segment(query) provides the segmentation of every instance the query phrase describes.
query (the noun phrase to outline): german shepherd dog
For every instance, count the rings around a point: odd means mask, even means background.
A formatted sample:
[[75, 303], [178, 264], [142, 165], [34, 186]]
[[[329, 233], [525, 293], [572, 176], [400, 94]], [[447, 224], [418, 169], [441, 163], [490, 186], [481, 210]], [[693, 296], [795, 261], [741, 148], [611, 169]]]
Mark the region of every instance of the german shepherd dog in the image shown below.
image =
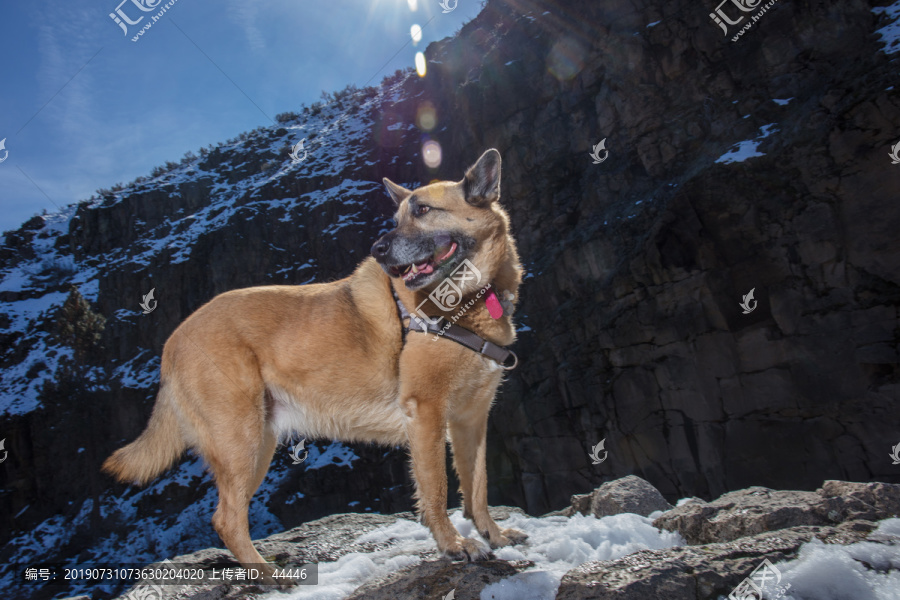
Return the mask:
[[[251, 498], [265, 477], [278, 442], [295, 432], [305, 437], [409, 446], [419, 515], [433, 535], [439, 550], [451, 559], [481, 560], [491, 557], [489, 549], [476, 540], [462, 537], [448, 519], [445, 445], [449, 436], [462, 494], [464, 513], [493, 548], [527, 539], [521, 531], [499, 528], [487, 511], [486, 432], [489, 411], [504, 370], [493, 359], [437, 334], [404, 330], [402, 307], [436, 318], [443, 315], [500, 347], [513, 343], [512, 303], [499, 319], [482, 297], [484, 282], [514, 300], [523, 272], [505, 211], [499, 204], [501, 159], [496, 149], [486, 151], [459, 182], [439, 181], [411, 191], [384, 178], [384, 183], [396, 206], [396, 228], [374, 243], [371, 253], [348, 278], [324, 284], [263, 286], [223, 292], [188, 317], [171, 335], [163, 348], [160, 388], [148, 425], [137, 440], [113, 453], [102, 468], [120, 481], [144, 484], [172, 465], [188, 447], [196, 450], [212, 470], [220, 497], [211, 523], [238, 562], [264, 569], [264, 581], [275, 585], [274, 570], [254, 548], [249, 534], [248, 509]], [[429, 294], [467, 260], [481, 275], [480, 285], [471, 278], [459, 283], [459, 293], [468, 308], [463, 313], [429, 301]]]

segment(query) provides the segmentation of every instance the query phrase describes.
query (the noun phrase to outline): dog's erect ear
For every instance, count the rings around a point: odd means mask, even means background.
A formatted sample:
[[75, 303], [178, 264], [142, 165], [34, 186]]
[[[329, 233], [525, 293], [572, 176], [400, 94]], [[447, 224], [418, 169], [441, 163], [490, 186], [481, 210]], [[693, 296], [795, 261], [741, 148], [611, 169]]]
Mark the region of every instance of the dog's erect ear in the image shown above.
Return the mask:
[[463, 181], [465, 200], [471, 204], [478, 206], [485, 206], [499, 199], [500, 193], [501, 167], [501, 157], [499, 152], [493, 148], [484, 152], [475, 164], [469, 168]]
[[413, 192], [399, 185], [394, 183], [387, 178], [383, 178], [383, 181], [389, 194], [396, 205], [398, 205]]

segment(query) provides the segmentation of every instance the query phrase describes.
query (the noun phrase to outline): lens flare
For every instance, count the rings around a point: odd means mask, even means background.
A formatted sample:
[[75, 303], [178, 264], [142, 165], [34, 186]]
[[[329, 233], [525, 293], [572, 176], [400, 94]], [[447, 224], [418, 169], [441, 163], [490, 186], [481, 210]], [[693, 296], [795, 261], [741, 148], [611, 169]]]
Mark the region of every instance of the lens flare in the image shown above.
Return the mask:
[[435, 169], [441, 164], [442, 158], [442, 153], [440, 144], [433, 140], [428, 140], [423, 144], [422, 151], [422, 157], [425, 164], [428, 168]]
[[417, 4], [418, 4], [417, 0], [407, 0], [410, 11], [415, 12], [417, 11]]
[[426, 132], [430, 132], [435, 128], [437, 121], [436, 111], [434, 105], [429, 101], [423, 101], [418, 107], [415, 122], [418, 128]]
[[426, 73], [426, 61], [423, 52], [417, 52], [415, 56], [415, 64], [417, 72], [420, 77], [425, 77]]
[[410, 29], [410, 34], [414, 45], [421, 41], [422, 37], [422, 29], [418, 24], [413, 24]]
[[565, 38], [556, 42], [551, 49], [547, 59], [547, 71], [560, 81], [568, 81], [575, 77], [583, 68], [585, 63], [586, 49], [581, 43], [574, 39], [570, 38]]

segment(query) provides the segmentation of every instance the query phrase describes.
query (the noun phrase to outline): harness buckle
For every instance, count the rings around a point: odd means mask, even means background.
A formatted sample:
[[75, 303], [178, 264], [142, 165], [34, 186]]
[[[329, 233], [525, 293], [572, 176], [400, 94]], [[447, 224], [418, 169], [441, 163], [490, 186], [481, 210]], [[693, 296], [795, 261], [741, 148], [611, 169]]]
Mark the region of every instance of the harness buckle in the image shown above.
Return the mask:
[[415, 314], [410, 314], [410, 329], [416, 330], [425, 333], [433, 332], [434, 333], [441, 331], [443, 328], [444, 317], [433, 318], [427, 317], [423, 318], [422, 316]]

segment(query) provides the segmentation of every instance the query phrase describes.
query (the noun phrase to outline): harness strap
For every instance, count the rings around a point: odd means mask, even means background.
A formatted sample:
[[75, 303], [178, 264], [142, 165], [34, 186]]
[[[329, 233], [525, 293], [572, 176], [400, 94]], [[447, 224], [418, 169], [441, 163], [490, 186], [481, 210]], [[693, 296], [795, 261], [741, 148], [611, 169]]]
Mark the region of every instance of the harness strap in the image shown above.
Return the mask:
[[[432, 333], [452, 340], [495, 361], [501, 369], [509, 371], [515, 368], [518, 362], [517, 356], [513, 351], [486, 340], [470, 330], [458, 325], [449, 322], [443, 317], [425, 319], [409, 313], [394, 291], [394, 297], [396, 301], [401, 318], [401, 324], [408, 318], [410, 323], [402, 327], [405, 343], [405, 335], [407, 331], [416, 331], [424, 333]], [[511, 356], [513, 360], [511, 365], [505, 364]]]
[[396, 303], [399, 318], [401, 325], [401, 337], [402, 345], [405, 346], [408, 329], [404, 324], [406, 319], [410, 319], [410, 315], [394, 290], [392, 288], [392, 293]]

